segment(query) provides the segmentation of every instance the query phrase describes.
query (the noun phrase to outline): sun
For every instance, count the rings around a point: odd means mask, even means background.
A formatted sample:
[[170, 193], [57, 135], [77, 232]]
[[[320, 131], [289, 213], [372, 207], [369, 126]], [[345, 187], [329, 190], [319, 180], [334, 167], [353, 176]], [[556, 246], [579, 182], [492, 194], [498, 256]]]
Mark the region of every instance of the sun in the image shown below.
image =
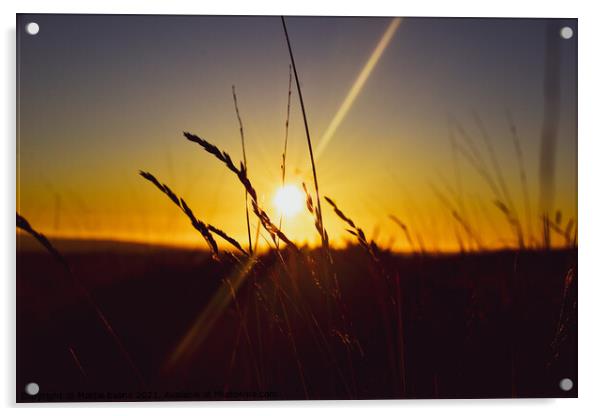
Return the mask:
[[290, 183], [279, 188], [276, 192], [273, 201], [275, 206], [281, 215], [288, 218], [292, 218], [303, 209], [304, 199], [303, 191], [297, 186]]

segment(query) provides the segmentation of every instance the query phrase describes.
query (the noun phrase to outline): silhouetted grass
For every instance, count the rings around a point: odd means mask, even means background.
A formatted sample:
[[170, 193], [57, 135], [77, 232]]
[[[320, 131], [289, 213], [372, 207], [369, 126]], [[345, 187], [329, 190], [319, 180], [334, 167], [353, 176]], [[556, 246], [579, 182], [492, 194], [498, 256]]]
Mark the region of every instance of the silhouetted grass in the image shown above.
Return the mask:
[[[35, 230], [25, 218], [16, 213], [16, 224], [17, 228], [22, 230], [30, 235], [44, 247], [63, 268], [66, 275], [73, 286], [81, 293], [88, 304], [93, 310], [102, 327], [113, 341], [140, 384], [140, 387], [144, 386], [145, 382], [140, 372], [122, 342], [105, 315], [87, 289], [73, 272], [71, 267], [64, 256], [57, 250], [43, 234]], [[82, 373], [84, 372], [80, 362], [70, 345], [68, 349], [73, 358], [76, 365]]]
[[272, 222], [266, 212], [260, 208], [258, 201], [257, 193], [247, 176], [246, 170], [243, 163], [240, 164], [240, 169], [236, 167], [228, 153], [222, 151], [214, 145], [203, 139], [191, 133], [185, 132], [184, 135], [189, 141], [199, 144], [205, 151], [211, 154], [226, 165], [227, 168], [236, 175], [251, 198], [252, 207], [255, 214], [260, 220], [263, 227], [269, 234], [274, 242], [278, 238], [286, 243], [291, 248], [298, 250], [297, 246], [276, 226]]
[[[238, 106], [237, 97], [234, 84], [232, 87], [232, 93], [235, 110], [237, 118], [239, 124], [239, 128], [241, 140], [241, 144], [243, 157], [243, 162], [245, 171], [248, 171], [248, 166], [246, 152], [245, 139], [243, 125]], [[249, 251], [252, 255], [253, 251], [251, 237], [250, 224], [248, 206], [248, 194], [245, 190], [245, 208], [247, 231], [248, 237]]]

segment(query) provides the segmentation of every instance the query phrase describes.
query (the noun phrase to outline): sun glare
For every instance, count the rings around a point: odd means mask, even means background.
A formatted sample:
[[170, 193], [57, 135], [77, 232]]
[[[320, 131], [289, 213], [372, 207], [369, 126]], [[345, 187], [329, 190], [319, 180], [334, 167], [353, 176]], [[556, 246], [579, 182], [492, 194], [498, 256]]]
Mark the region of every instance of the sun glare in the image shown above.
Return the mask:
[[290, 184], [278, 188], [273, 201], [275, 206], [281, 215], [289, 218], [293, 217], [302, 210], [304, 202], [304, 197], [303, 193], [298, 186]]

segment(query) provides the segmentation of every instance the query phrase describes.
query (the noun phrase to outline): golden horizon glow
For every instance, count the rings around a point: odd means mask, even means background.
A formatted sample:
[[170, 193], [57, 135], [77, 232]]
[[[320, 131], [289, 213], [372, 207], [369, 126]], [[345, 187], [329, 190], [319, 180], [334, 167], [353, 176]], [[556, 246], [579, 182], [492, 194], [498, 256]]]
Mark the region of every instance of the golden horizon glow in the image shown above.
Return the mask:
[[[237, 177], [212, 155], [182, 137], [183, 130], [195, 133], [229, 154], [236, 165], [243, 159], [239, 127], [232, 103], [231, 86], [235, 84], [244, 129], [248, 177], [257, 192], [257, 203], [290, 240], [301, 246], [315, 247], [321, 244], [312, 214], [306, 209], [304, 195], [284, 210], [273, 201], [281, 184], [285, 120], [289, 119], [286, 159], [286, 182], [298, 186], [305, 181], [315, 198], [304, 123], [296, 87], [292, 88], [289, 114], [287, 106], [290, 61], [279, 17], [240, 17], [232, 16], [162, 17], [159, 22], [111, 16], [111, 26], [89, 16], [96, 30], [81, 32], [81, 18], [45, 14], [43, 24], [57, 29], [41, 37], [24, 37], [20, 45], [17, 162], [17, 211], [49, 238], [99, 239], [207, 249], [205, 240], [171, 199], [138, 174], [139, 169], [150, 172], [188, 204], [198, 219], [224, 231], [246, 248], [248, 241], [244, 189]], [[313, 143], [324, 223], [331, 246], [342, 248], [358, 242], [322, 197], [328, 196], [381, 248], [397, 252], [487, 250], [519, 247], [514, 226], [500, 208], [490, 182], [507, 189], [514, 219], [519, 222], [527, 244], [533, 246], [543, 239], [541, 214], [537, 205], [545, 66], [540, 54], [544, 47], [546, 20], [485, 21], [456, 19], [294, 17], [288, 21]], [[552, 246], [565, 245], [564, 231], [578, 223], [577, 182], [576, 43], [562, 39], [561, 94], [555, 168]], [[258, 234], [258, 250], [268, 250], [272, 241], [250, 209], [250, 230], [253, 245]], [[503, 110], [511, 111], [522, 161], [518, 159], [510, 126]], [[228, 242], [217, 237], [219, 248], [232, 249]], [[473, 117], [476, 109], [489, 140]], [[94, 44], [99, 53], [89, 55], [89, 44]], [[459, 124], [450, 132], [449, 117]], [[82, 37], [71, 43], [75, 30]], [[392, 214], [403, 226], [390, 220]]]

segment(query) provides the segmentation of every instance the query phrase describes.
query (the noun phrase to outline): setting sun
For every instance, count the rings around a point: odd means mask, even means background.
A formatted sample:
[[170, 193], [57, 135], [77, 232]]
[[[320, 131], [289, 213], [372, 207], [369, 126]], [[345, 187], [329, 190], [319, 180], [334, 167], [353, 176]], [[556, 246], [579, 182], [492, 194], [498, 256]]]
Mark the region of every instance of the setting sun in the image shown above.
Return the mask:
[[304, 197], [303, 193], [298, 186], [290, 184], [282, 186], [278, 189], [274, 197], [274, 204], [281, 215], [291, 218], [297, 214], [302, 210], [304, 202]]

